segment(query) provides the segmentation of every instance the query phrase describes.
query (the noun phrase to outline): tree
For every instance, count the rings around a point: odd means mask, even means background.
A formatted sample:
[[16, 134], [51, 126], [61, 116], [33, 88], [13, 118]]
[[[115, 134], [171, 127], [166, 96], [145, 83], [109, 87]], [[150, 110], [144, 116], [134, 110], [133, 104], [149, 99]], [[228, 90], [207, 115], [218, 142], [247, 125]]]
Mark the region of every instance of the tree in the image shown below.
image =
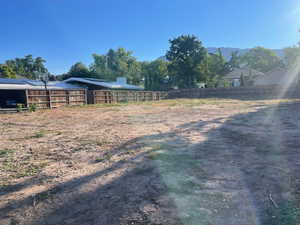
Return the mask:
[[16, 78], [16, 74], [11, 67], [5, 64], [0, 64], [0, 77], [5, 78]]
[[233, 52], [231, 53], [231, 57], [227, 64], [230, 71], [231, 71], [235, 68], [240, 68], [241, 62], [241, 57], [239, 55], [238, 51]]
[[36, 72], [43, 73], [47, 73], [48, 71], [45, 66], [44, 64], [46, 61], [41, 57], [33, 58], [33, 56], [32, 55], [28, 55], [23, 58], [16, 58], [13, 60], [8, 60], [5, 62], [17, 75], [24, 76], [29, 79], [38, 79], [38, 77], [36, 77]]
[[203, 77], [205, 77], [205, 83], [206, 83], [208, 87], [217, 87], [224, 84], [224, 76], [231, 71], [231, 66], [224, 58], [220, 49], [218, 49], [217, 53], [212, 53], [208, 54], [205, 60], [205, 63], [202, 70], [203, 72]]
[[247, 52], [246, 54], [242, 56], [242, 60], [246, 65], [248, 67], [252, 69], [254, 69], [264, 73], [269, 71], [275, 68], [284, 66], [283, 62], [281, 61], [274, 51], [261, 47], [255, 47]]
[[137, 61], [135, 57], [132, 56], [132, 52], [128, 51], [123, 48], [118, 48], [117, 50], [109, 49], [106, 55], [97, 54], [93, 54], [94, 62], [90, 68], [91, 71], [96, 77], [109, 80], [115, 80], [116, 78], [121, 76], [126, 77], [129, 83], [136, 84], [140, 84], [142, 79], [141, 72], [142, 74], [141, 67], [141, 63]]
[[297, 44], [296, 46], [288, 47], [284, 49], [284, 53], [285, 57], [284, 58], [286, 66], [289, 68], [293, 67], [295, 64], [299, 64], [300, 60], [300, 42], [297, 47]]
[[142, 65], [142, 74], [144, 78], [144, 85], [146, 90], [159, 91], [165, 90], [169, 88], [168, 85], [169, 85], [168, 74], [168, 63], [164, 60], [158, 59], [149, 63], [145, 61]]
[[91, 77], [91, 74], [89, 70], [83, 63], [79, 62], [78, 62], [71, 66], [71, 67], [65, 78], [65, 79], [71, 77], [82, 77], [84, 78]]
[[196, 87], [197, 82], [203, 79], [201, 70], [202, 68], [201, 64], [202, 64], [207, 54], [206, 49], [202, 46], [202, 42], [194, 35], [183, 35], [169, 41], [171, 46], [166, 55], [167, 60], [170, 62], [168, 66], [168, 70], [172, 80], [174, 84], [181, 88], [191, 88]]

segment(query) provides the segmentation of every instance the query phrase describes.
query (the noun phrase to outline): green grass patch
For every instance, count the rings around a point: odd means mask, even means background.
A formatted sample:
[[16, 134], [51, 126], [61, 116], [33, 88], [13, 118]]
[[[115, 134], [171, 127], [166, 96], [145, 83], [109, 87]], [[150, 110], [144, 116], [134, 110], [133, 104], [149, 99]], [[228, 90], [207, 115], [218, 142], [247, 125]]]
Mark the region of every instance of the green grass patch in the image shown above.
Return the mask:
[[37, 132], [33, 135], [29, 137], [31, 138], [41, 138], [45, 136], [45, 131], [42, 130]]
[[0, 150], [0, 158], [3, 157], [5, 157], [10, 154], [14, 152], [14, 150], [10, 149], [2, 149], [4, 150]]
[[294, 202], [284, 202], [279, 205], [278, 208], [269, 208], [267, 211], [267, 216], [264, 224], [273, 225], [300, 225], [300, 208], [298, 208]]

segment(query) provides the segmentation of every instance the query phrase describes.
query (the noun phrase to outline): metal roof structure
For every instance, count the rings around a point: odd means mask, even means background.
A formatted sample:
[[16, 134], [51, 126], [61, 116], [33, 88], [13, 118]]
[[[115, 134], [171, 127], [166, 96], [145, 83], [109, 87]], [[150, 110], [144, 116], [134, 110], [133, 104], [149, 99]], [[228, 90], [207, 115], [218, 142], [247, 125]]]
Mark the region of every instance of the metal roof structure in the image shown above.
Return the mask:
[[[0, 90], [27, 90], [31, 89], [36, 90], [41, 89], [45, 89], [44, 85], [41, 81], [22, 79], [14, 79], [0, 78]], [[49, 82], [47, 85], [47, 89], [51, 90], [68, 89], [83, 89], [82, 87], [68, 83], [62, 82]]]
[[127, 84], [128, 83], [113, 81], [115, 82], [110, 82], [96, 79], [84, 78], [74, 77], [72, 77], [64, 81], [66, 83], [75, 83], [88, 84], [102, 87], [112, 89], [117, 89], [136, 90], [142, 90], [144, 89], [138, 86]]

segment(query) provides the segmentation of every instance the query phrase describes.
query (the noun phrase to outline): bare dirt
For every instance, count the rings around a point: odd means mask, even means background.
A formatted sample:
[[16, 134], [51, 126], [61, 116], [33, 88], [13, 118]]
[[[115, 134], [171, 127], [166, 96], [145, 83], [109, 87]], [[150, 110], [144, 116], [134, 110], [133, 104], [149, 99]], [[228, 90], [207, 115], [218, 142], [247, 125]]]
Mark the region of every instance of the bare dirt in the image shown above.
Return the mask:
[[100, 106], [76, 107], [6, 115], [0, 115], [0, 225], [7, 225], [51, 225], [109, 225], [122, 224], [211, 225], [300, 225], [300, 220], [297, 214], [300, 200], [300, 102], [296, 100], [241, 101], [216, 99], [188, 100], [187, 99], [104, 107]]

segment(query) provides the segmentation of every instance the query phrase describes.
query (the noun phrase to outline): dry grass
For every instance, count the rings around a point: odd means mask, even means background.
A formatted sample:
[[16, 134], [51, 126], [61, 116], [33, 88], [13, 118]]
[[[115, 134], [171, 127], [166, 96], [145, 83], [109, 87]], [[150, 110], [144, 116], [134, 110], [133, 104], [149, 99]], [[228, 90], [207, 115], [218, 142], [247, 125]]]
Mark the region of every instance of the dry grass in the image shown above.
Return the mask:
[[[275, 100], [243, 101], [227, 99], [182, 99], [156, 102], [128, 103], [112, 105], [99, 105], [65, 108], [10, 115], [0, 115], [0, 207], [6, 216], [0, 217], [0, 223], [33, 224], [33, 221], [46, 222], [56, 218], [56, 225], [66, 220], [68, 224], [93, 224], [84, 217], [84, 213], [89, 212], [89, 218], [101, 224], [127, 224], [131, 221], [156, 224], [192, 224], [254, 224], [249, 219], [258, 217], [253, 206], [248, 202], [255, 202], [258, 211], [271, 215], [266, 220], [277, 216], [270, 224], [279, 224], [280, 210], [274, 210], [265, 196], [266, 191], [271, 192], [278, 203], [296, 199], [295, 206], [286, 209], [293, 213], [298, 206], [296, 188], [300, 179], [300, 166], [295, 159], [300, 155], [295, 149], [300, 146], [298, 130], [300, 129], [299, 104], [297, 100]], [[73, 211], [86, 207], [78, 217], [67, 209], [72, 201]], [[102, 218], [97, 218], [98, 210], [107, 214]], [[91, 206], [91, 199], [102, 203]], [[71, 196], [82, 196], [82, 202]], [[292, 214], [292, 221], [298, 220], [297, 215]], [[271, 115], [273, 120], [264, 120]], [[296, 225], [294, 221], [285, 225]], [[275, 129], [281, 132], [269, 133]]]

